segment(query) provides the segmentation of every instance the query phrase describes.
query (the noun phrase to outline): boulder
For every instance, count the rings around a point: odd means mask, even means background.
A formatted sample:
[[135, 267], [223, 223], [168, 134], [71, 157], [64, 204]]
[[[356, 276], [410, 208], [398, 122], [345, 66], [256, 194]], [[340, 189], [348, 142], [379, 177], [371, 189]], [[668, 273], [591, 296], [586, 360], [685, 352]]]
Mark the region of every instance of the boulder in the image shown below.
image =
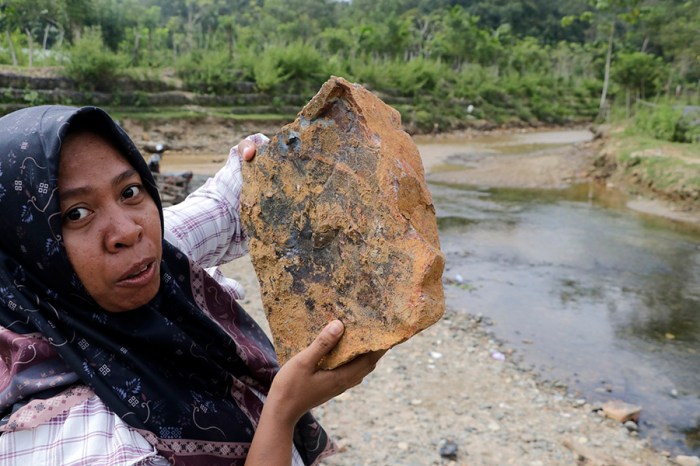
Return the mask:
[[280, 365], [309, 345], [328, 322], [337, 318], [345, 324], [345, 333], [336, 348], [320, 362], [322, 368], [334, 368], [363, 353], [387, 349], [409, 338], [439, 320], [445, 308], [441, 276], [444, 269], [444, 256], [440, 249], [435, 213], [431, 195], [426, 186], [420, 153], [410, 136], [402, 130], [399, 113], [363, 87], [333, 76], [299, 113], [295, 121], [280, 129], [250, 163], [243, 164], [244, 192], [241, 201], [242, 222], [249, 239], [249, 249], [260, 285], [262, 298]]

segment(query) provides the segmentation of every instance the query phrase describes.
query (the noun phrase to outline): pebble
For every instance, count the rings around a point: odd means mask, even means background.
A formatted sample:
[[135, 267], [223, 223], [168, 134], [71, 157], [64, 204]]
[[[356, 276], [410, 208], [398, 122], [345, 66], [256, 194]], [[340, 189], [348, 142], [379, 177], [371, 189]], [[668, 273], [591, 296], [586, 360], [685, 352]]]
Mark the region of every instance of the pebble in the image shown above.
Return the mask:
[[[379, 466], [386, 465], [419, 466], [571, 466], [577, 462], [563, 440], [577, 446], [582, 438], [588, 440], [581, 450], [614, 456], [620, 464], [646, 466], [672, 466], [680, 452], [656, 453], [649, 449], [647, 443], [632, 436], [620, 423], [603, 418], [604, 413], [593, 410], [593, 396], [584, 409], [575, 407], [576, 400], [584, 398], [583, 394], [561, 399], [560, 390], [534, 376], [527, 364], [515, 365], [510, 356], [505, 364], [493, 360], [490, 353], [503, 350], [483, 328], [490, 321], [484, 317], [475, 318], [464, 310], [447, 309], [445, 318], [415, 337], [389, 351], [365, 383], [348, 391], [346, 395], [315, 409], [316, 417], [335, 440], [341, 440], [342, 453], [325, 458], [319, 466]], [[248, 292], [257, 285], [257, 278], [249, 261], [242, 267], [237, 259], [230, 274], [245, 272]], [[432, 351], [444, 355], [438, 360], [433, 358], [436, 369], [425, 370]], [[602, 379], [597, 386], [607, 394], [614, 389], [612, 382]], [[700, 466], [697, 458], [679, 458], [681, 466]], [[442, 455], [441, 450], [449, 456], [448, 440], [456, 447], [457, 460]], [[260, 305], [254, 314], [264, 322], [264, 311]], [[500, 422], [496, 418], [503, 413], [508, 413]], [[669, 385], [664, 391], [668, 395], [673, 387]], [[479, 326], [475, 320], [485, 320]], [[411, 403], [420, 399], [419, 406]]]
[[628, 421], [624, 423], [624, 425], [628, 431], [633, 432], [637, 432], [639, 429], [638, 424], [633, 421]]
[[443, 444], [440, 446], [439, 453], [441, 457], [452, 460], [456, 460], [458, 453], [458, 445], [454, 441], [450, 440], [445, 440]]
[[691, 456], [679, 455], [675, 458], [675, 462], [680, 466], [700, 466], [700, 458], [697, 456]]

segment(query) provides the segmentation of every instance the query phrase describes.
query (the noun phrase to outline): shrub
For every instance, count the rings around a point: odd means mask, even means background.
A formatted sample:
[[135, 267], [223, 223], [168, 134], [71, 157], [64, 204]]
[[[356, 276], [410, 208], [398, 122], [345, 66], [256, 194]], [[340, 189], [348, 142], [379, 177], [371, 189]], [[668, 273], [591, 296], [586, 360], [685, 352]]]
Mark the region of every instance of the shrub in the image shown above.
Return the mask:
[[399, 61], [392, 62], [393, 72], [389, 75], [393, 77], [393, 82], [401, 94], [408, 96], [416, 96], [427, 93], [432, 94], [438, 89], [443, 77], [451, 74], [451, 70], [443, 63], [432, 60], [421, 58], [417, 58], [407, 62]]
[[280, 67], [282, 74], [288, 78], [286, 80], [288, 85], [286, 91], [291, 93], [306, 94], [313, 94], [329, 76], [328, 68], [323, 57], [318, 50], [311, 45], [301, 41], [297, 41], [287, 46], [279, 47], [272, 47], [265, 53], [271, 53], [278, 63]]
[[259, 90], [264, 92], [271, 91], [290, 78], [290, 73], [285, 73], [279, 61], [278, 57], [271, 53], [264, 53], [257, 60], [252, 63], [252, 72], [254, 80]]
[[700, 143], [700, 107], [688, 107], [681, 115], [676, 126], [676, 131], [674, 135], [674, 140], [681, 142], [696, 143]]
[[104, 44], [100, 28], [91, 28], [84, 31], [82, 37], [77, 40], [69, 51], [67, 60], [64, 69], [66, 76], [76, 81], [81, 88], [91, 90], [104, 90], [109, 88], [122, 74], [126, 64], [124, 57], [109, 50]]
[[361, 83], [372, 89], [380, 89], [384, 90], [391, 89], [391, 85], [390, 80], [387, 74], [387, 69], [386, 61], [377, 59], [368, 59], [364, 58], [352, 58], [348, 60], [346, 64], [347, 70], [347, 74], [346, 78], [352, 81]]
[[676, 130], [681, 114], [681, 110], [665, 103], [652, 107], [646, 107], [638, 106], [634, 119], [634, 125], [636, 130], [653, 136], [654, 138], [667, 141], [675, 141]]
[[319, 51], [312, 46], [302, 41], [298, 41], [288, 45], [270, 45], [261, 50], [249, 49], [239, 57], [239, 65], [242, 73], [255, 82], [259, 90], [266, 92], [280, 92], [286, 94], [296, 94], [310, 97], [331, 74], [339, 70], [338, 59], [329, 61], [322, 57]]
[[233, 92], [236, 82], [242, 78], [240, 69], [232, 62], [227, 50], [198, 50], [180, 57], [175, 66], [177, 76], [183, 81], [187, 89], [192, 91], [217, 94], [223, 94]]

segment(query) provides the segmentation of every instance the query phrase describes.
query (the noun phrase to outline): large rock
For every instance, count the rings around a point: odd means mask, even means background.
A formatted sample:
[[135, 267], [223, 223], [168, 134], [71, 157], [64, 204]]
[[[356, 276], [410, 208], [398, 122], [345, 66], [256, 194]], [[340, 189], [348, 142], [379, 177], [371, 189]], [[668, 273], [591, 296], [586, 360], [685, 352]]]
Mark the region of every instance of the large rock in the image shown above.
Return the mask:
[[399, 113], [361, 86], [333, 76], [301, 111], [294, 122], [282, 128], [258, 154], [252, 163], [243, 164], [245, 187], [241, 206], [244, 228], [250, 238], [249, 249], [261, 288], [263, 303], [281, 365], [307, 346], [330, 320], [338, 317], [347, 329], [339, 344], [320, 364], [325, 368], [334, 368], [362, 353], [390, 348], [436, 322], [444, 313], [444, 298], [441, 278], [444, 267], [431, 195], [426, 186], [420, 154], [408, 134], [401, 130]]

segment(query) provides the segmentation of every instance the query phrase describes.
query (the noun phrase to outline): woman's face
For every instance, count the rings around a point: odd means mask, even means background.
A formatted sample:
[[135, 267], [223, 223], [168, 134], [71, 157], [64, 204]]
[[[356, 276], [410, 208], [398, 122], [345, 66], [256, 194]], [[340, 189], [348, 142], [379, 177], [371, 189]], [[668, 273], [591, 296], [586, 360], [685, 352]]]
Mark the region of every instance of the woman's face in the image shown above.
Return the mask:
[[58, 184], [64, 243], [70, 261], [86, 290], [101, 307], [110, 312], [128, 311], [145, 304], [155, 296], [160, 286], [160, 262], [162, 254], [160, 216], [156, 205], [145, 189], [140, 176], [121, 154], [101, 136], [90, 132], [78, 132], [67, 136], [61, 151]]

